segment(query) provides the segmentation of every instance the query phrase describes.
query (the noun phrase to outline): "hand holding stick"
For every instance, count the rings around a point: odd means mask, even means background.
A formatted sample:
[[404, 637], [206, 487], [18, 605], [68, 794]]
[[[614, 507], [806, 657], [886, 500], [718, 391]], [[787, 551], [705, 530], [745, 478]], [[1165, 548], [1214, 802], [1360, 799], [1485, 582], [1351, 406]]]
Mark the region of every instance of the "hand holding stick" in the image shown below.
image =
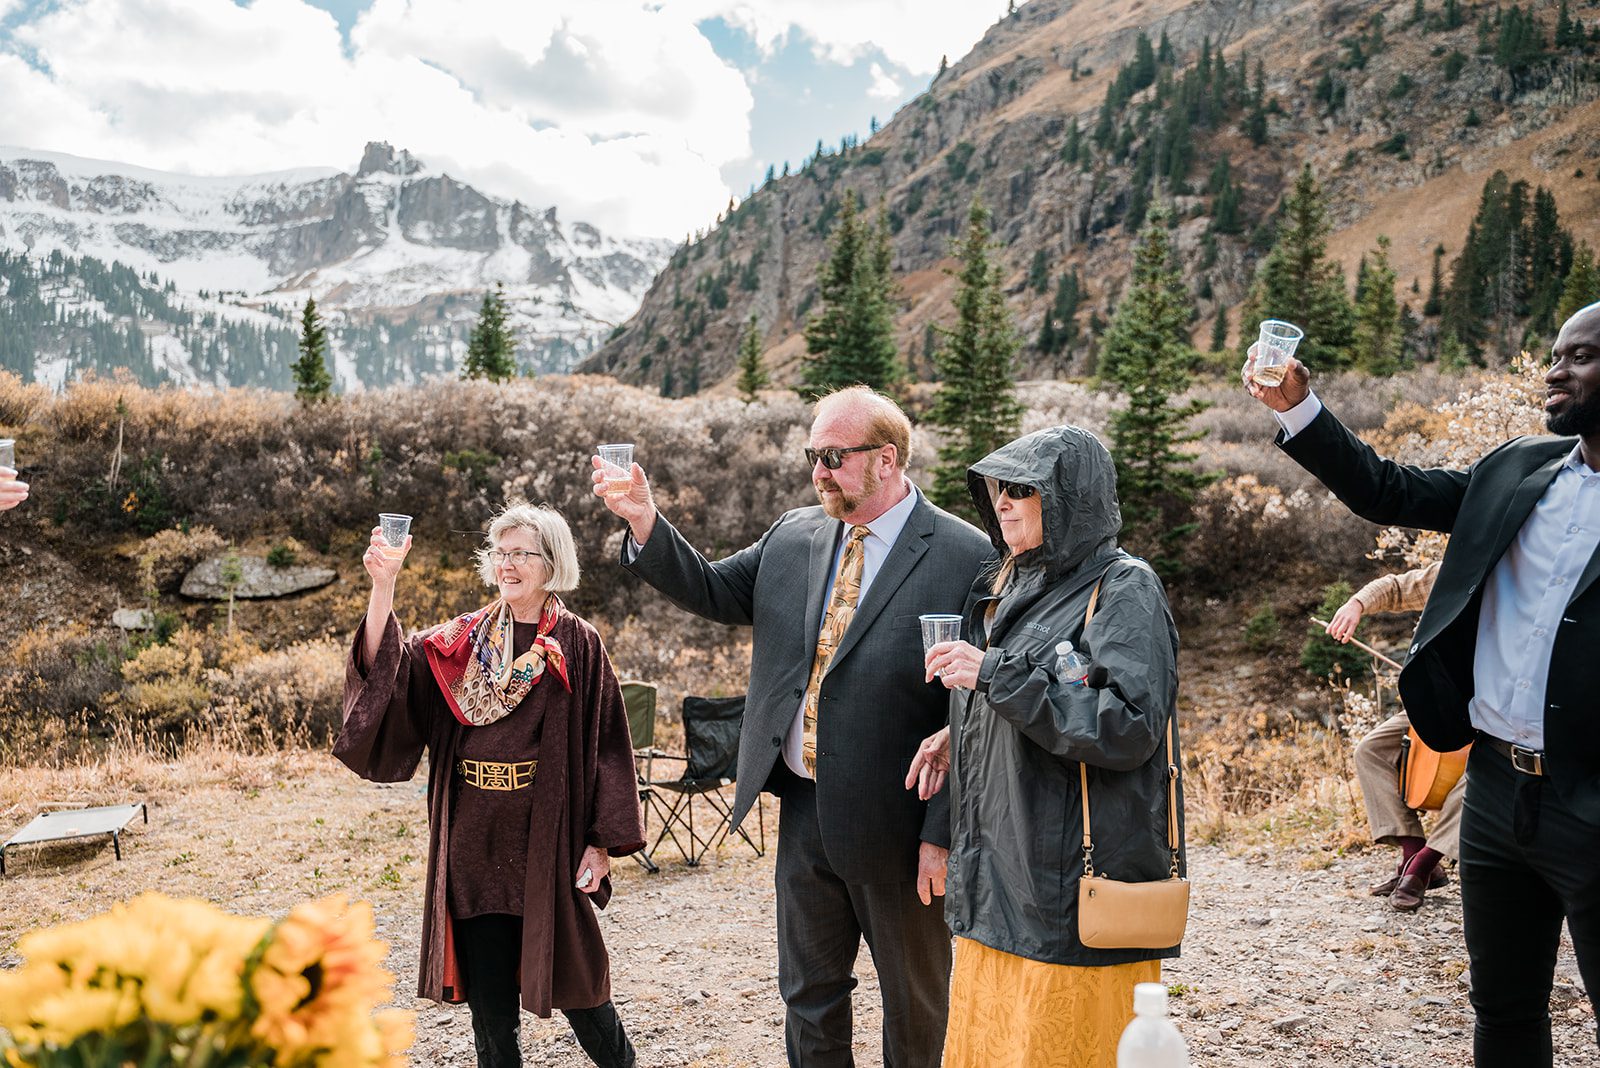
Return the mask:
[[[1372, 647], [1353, 637], [1349, 639], [1349, 643], [1354, 645], [1373, 656], [1377, 659], [1397, 670], [1401, 670], [1403, 665], [1390, 658]], [[1313, 616], [1309, 617], [1313, 623], [1326, 629], [1330, 624]]]

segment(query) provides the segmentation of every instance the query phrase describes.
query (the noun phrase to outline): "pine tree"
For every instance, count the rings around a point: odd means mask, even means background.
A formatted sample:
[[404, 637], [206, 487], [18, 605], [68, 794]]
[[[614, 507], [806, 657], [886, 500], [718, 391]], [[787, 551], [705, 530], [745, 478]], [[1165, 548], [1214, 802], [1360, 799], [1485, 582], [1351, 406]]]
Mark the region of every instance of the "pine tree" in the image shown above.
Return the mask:
[[1054, 354], [1071, 348], [1077, 342], [1078, 330], [1075, 316], [1082, 299], [1082, 288], [1078, 273], [1075, 269], [1060, 275], [1051, 307], [1041, 328], [1039, 347], [1046, 354]]
[[1396, 275], [1389, 262], [1390, 241], [1386, 235], [1379, 235], [1371, 262], [1368, 266], [1360, 298], [1355, 309], [1355, 353], [1357, 365], [1375, 375], [1389, 375], [1398, 370], [1402, 351], [1400, 313], [1394, 290]]
[[1016, 397], [1014, 359], [1019, 345], [1005, 300], [1001, 267], [995, 259], [988, 212], [976, 198], [971, 205], [966, 233], [954, 250], [959, 265], [955, 298], [956, 324], [942, 333], [944, 342], [934, 358], [941, 379], [929, 420], [946, 430], [930, 496], [941, 507], [975, 519], [966, 479], [967, 467], [1018, 435], [1023, 410]]
[[1349, 364], [1354, 319], [1341, 268], [1327, 257], [1326, 241], [1329, 230], [1323, 195], [1309, 164], [1305, 166], [1283, 206], [1274, 247], [1261, 263], [1241, 314], [1241, 346], [1247, 346], [1254, 338], [1252, 323], [1267, 318], [1284, 319], [1302, 328], [1306, 335], [1295, 355], [1312, 370], [1339, 369]]
[[1229, 330], [1228, 310], [1226, 305], [1219, 303], [1213, 325], [1210, 341], [1210, 351], [1217, 353], [1223, 352], [1226, 348], [1226, 343]]
[[1239, 188], [1232, 175], [1228, 156], [1223, 156], [1213, 169], [1210, 187], [1214, 196], [1212, 206], [1212, 230], [1218, 233], [1234, 235], [1241, 233], [1244, 227]]
[[1031, 262], [1027, 278], [1027, 286], [1036, 292], [1043, 293], [1048, 289], [1049, 281], [1048, 261], [1044, 248], [1036, 250]]
[[1190, 385], [1195, 356], [1187, 337], [1192, 305], [1173, 256], [1166, 207], [1154, 208], [1136, 249], [1130, 282], [1101, 345], [1099, 372], [1103, 378], [1116, 382], [1127, 396], [1127, 406], [1112, 416], [1111, 434], [1126, 541], [1149, 557], [1158, 570], [1170, 576], [1180, 570], [1177, 548], [1195, 525], [1190, 519], [1193, 496], [1213, 479], [1191, 467], [1197, 455], [1181, 448], [1204, 435], [1187, 429], [1188, 421], [1207, 407], [1202, 401], [1175, 402]]
[[1528, 329], [1537, 335], [1546, 336], [1552, 334], [1558, 324], [1554, 318], [1563, 292], [1564, 280], [1570, 271], [1573, 255], [1572, 236], [1562, 229], [1554, 195], [1540, 186], [1534, 193], [1532, 217], [1527, 230], [1526, 244], [1528, 261], [1527, 287]]
[[327, 366], [328, 345], [325, 327], [312, 297], [308, 297], [302, 316], [301, 333], [298, 346], [300, 355], [292, 366], [293, 378], [296, 384], [296, 396], [305, 405], [326, 399], [331, 392], [332, 378]]
[[904, 377], [896, 346], [893, 315], [894, 286], [887, 224], [881, 213], [874, 225], [861, 217], [855, 191], [846, 189], [831, 239], [828, 259], [819, 267], [818, 284], [821, 310], [812, 314], [804, 330], [808, 353], [802, 372], [801, 394], [812, 398], [849, 385], [864, 384], [881, 391], [891, 391]]
[[1265, 78], [1263, 62], [1258, 59], [1255, 71], [1254, 84], [1251, 92], [1250, 109], [1244, 125], [1244, 132], [1256, 147], [1264, 146], [1268, 138], [1268, 129], [1265, 106]]
[[470, 334], [467, 357], [462, 369], [463, 379], [486, 379], [497, 382], [505, 381], [515, 376], [514, 338], [507, 324], [503, 288], [503, 284], [497, 282], [496, 289], [485, 294], [478, 319]]
[[1568, 272], [1556, 315], [1557, 325], [1562, 324], [1575, 313], [1585, 307], [1600, 300], [1600, 274], [1597, 270], [1593, 251], [1587, 243], [1582, 243], [1574, 254], [1571, 268]]
[[1437, 316], [1441, 313], [1443, 305], [1442, 261], [1446, 251], [1444, 245], [1438, 244], [1434, 249], [1429, 291], [1423, 309], [1423, 315], [1428, 316]]
[[762, 363], [761, 337], [756, 316], [752, 314], [742, 335], [739, 347], [737, 364], [739, 371], [737, 389], [745, 403], [753, 403], [758, 397], [759, 392], [769, 385], [770, 379]]

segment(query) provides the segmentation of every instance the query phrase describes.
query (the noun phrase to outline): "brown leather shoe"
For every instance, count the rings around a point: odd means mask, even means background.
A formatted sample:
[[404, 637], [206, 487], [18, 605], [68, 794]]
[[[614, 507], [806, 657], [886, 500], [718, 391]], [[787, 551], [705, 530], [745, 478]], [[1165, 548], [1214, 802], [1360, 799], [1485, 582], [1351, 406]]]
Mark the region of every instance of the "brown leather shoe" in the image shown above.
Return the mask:
[[1432, 880], [1425, 881], [1416, 875], [1407, 873], [1400, 876], [1394, 889], [1389, 896], [1389, 902], [1392, 908], [1404, 912], [1414, 912], [1422, 906], [1426, 890]]
[[[1402, 861], [1395, 874], [1385, 881], [1369, 886], [1369, 896], [1382, 897], [1388, 897], [1395, 891], [1404, 873], [1405, 861]], [[1426, 889], [1438, 889], [1448, 883], [1449, 877], [1445, 870], [1445, 866], [1442, 862], [1435, 866], [1427, 883]]]

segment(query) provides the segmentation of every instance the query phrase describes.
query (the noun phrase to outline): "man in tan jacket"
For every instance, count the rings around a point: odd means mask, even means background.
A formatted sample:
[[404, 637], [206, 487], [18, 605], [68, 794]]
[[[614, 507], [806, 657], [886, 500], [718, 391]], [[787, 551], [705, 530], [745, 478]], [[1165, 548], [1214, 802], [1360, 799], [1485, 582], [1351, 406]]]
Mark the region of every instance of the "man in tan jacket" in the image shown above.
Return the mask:
[[[1412, 912], [1421, 906], [1425, 890], [1441, 887], [1448, 879], [1439, 866], [1443, 859], [1457, 860], [1460, 822], [1466, 783], [1464, 774], [1444, 800], [1432, 833], [1426, 835], [1417, 813], [1406, 806], [1401, 795], [1399, 760], [1411, 723], [1404, 710], [1378, 725], [1358, 743], [1355, 752], [1356, 771], [1362, 786], [1368, 821], [1376, 843], [1399, 845], [1402, 855], [1394, 876], [1369, 888], [1372, 896], [1386, 896], [1394, 909]], [[1435, 563], [1419, 569], [1375, 579], [1353, 595], [1330, 620], [1326, 632], [1338, 641], [1348, 642], [1365, 612], [1421, 611], [1433, 587], [1440, 565]]]

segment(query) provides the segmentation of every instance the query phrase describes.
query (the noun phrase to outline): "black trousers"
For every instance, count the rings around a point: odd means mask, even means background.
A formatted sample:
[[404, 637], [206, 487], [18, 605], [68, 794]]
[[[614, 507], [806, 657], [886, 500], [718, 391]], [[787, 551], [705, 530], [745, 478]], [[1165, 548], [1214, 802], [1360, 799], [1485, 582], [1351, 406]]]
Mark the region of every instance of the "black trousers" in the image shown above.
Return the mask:
[[1474, 1057], [1477, 1068], [1534, 1068], [1553, 1064], [1549, 1005], [1563, 917], [1573, 938], [1579, 969], [1592, 1006], [1600, 1004], [1600, 829], [1575, 817], [1547, 778], [1526, 775], [1513, 769], [1507, 757], [1485, 745], [1477, 745], [1470, 756], [1461, 832], [1460, 873], [1465, 937], [1471, 966], [1471, 999], [1475, 1012]]
[[[456, 946], [465, 981], [479, 1068], [520, 1068], [520, 991], [519, 970], [522, 933], [521, 916], [495, 914], [455, 921]], [[599, 1068], [635, 1068], [635, 1053], [611, 1001], [591, 1009], [561, 1009], [585, 1053]]]
[[940, 898], [924, 906], [916, 895], [915, 872], [885, 872], [885, 883], [848, 883], [834, 872], [824, 850], [817, 818], [815, 784], [791, 775], [783, 785], [776, 876], [780, 992], [786, 1005], [786, 1050], [790, 1068], [849, 1068], [853, 1067], [851, 992], [858, 983], [851, 972], [864, 936], [877, 969], [883, 1006], [883, 1063], [886, 1068], [937, 1068], [941, 1061], [947, 1020], [952, 948]]

